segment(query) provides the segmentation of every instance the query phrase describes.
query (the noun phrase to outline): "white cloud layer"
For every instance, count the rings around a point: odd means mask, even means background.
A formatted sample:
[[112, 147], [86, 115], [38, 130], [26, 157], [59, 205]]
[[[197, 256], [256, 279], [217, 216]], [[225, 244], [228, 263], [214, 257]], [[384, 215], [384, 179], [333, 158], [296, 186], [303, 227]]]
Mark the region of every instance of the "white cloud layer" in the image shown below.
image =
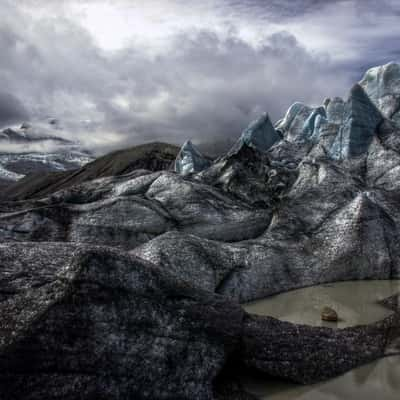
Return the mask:
[[218, 140], [233, 140], [250, 120], [263, 111], [269, 112], [273, 119], [278, 119], [294, 100], [317, 105], [327, 96], [344, 95], [352, 83], [360, 78], [363, 71], [370, 66], [398, 59], [398, 47], [400, 3], [390, 0], [385, 0], [378, 5], [371, 1], [270, 0], [205, 0], [201, 2], [177, 0], [117, 1], [95, 0], [24, 0], [18, 1], [2, 0], [0, 30], [0, 78], [2, 83], [0, 95], [0, 126], [28, 118], [40, 120], [50, 116], [61, 120], [70, 138], [79, 140], [101, 152], [114, 148], [154, 140], [182, 143], [187, 137], [199, 142]]

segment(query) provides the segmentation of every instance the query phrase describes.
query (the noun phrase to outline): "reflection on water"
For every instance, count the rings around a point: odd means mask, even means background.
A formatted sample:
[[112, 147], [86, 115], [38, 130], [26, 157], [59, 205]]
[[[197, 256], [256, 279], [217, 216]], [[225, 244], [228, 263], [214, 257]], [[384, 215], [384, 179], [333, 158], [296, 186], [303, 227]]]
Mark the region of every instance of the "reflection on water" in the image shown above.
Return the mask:
[[[360, 281], [356, 282], [344, 282], [301, 289], [285, 293], [262, 300], [250, 303], [244, 306], [248, 312], [261, 315], [269, 315], [283, 320], [317, 326], [326, 326], [337, 328], [374, 322], [387, 316], [392, 312], [377, 304], [377, 302], [389, 296], [400, 292], [400, 281]], [[246, 389], [261, 399], [276, 400], [331, 400], [335, 399], [357, 400], [361, 399], [386, 400], [400, 400], [400, 357], [388, 357], [361, 367], [329, 381], [313, 385], [303, 386], [280, 381], [275, 379], [258, 378], [247, 376], [242, 377], [243, 382]], [[339, 323], [322, 322], [320, 317], [321, 309], [325, 306], [333, 307], [338, 313], [340, 319]]]
[[[271, 316], [287, 321], [317, 326], [325, 326], [342, 328], [350, 326], [375, 322], [391, 314], [391, 312], [376, 302], [399, 292], [400, 292], [400, 280], [383, 281], [360, 281], [342, 282], [317, 286], [295, 290], [244, 305], [245, 310], [254, 314]], [[337, 311], [340, 321], [335, 323], [321, 321], [321, 311], [324, 306], [329, 306]]]

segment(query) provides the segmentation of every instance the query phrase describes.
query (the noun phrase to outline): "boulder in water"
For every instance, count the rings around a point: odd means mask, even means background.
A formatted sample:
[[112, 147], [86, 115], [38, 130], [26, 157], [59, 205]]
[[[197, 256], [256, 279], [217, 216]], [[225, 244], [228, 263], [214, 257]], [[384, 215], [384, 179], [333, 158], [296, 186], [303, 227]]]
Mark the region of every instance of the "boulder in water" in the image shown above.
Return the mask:
[[323, 321], [336, 322], [338, 321], [338, 315], [336, 311], [333, 308], [325, 306], [322, 310], [321, 313], [321, 318]]

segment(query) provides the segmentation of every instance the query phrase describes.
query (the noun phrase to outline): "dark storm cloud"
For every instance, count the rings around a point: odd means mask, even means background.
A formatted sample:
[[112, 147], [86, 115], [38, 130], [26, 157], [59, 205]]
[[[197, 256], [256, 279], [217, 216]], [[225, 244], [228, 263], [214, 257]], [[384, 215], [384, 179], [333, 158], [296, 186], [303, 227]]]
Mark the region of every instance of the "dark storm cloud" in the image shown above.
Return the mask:
[[[231, 8], [240, 12], [241, 13], [247, 13], [256, 16], [261, 16], [266, 19], [270, 20], [271, 19], [281, 18], [285, 19], [296, 18], [305, 14], [322, 10], [327, 4], [327, 0], [267, 0], [269, 1], [261, 0], [228, 0], [228, 3]], [[332, 4], [348, 2], [350, 0], [328, 0]], [[364, 2], [369, 0], [360, 0]]]
[[[381, 0], [378, 2], [375, 0], [266, 0], [225, 0], [227, 1], [217, 2], [214, 4], [221, 4], [221, 8], [233, 10], [241, 15], [246, 14], [264, 18], [278, 23], [278, 19], [284, 19], [301, 18], [308, 14], [324, 12], [327, 6], [339, 7], [341, 5], [348, 5], [356, 8], [361, 12], [377, 16], [381, 14], [399, 13], [399, 9], [398, 0]], [[335, 15], [330, 15], [333, 19]]]
[[0, 128], [5, 126], [8, 124], [18, 122], [25, 119], [29, 118], [29, 114], [22, 104], [16, 97], [9, 93], [4, 92], [0, 92]]
[[310, 55], [301, 47], [293, 36], [283, 32], [266, 38], [262, 47], [256, 49], [236, 37], [221, 39], [213, 32], [203, 31], [189, 37], [185, 35], [177, 36], [171, 47], [175, 50], [151, 59], [133, 49], [125, 49], [111, 60], [116, 75], [114, 83], [109, 89], [110, 93], [121, 93], [133, 102], [130, 108], [122, 109], [106, 99], [97, 103], [97, 108], [105, 117], [105, 123], [110, 129], [117, 127], [126, 142], [161, 139], [181, 143], [187, 138], [193, 138], [199, 142], [214, 140], [235, 140], [241, 130], [254, 118], [264, 111], [269, 112], [273, 120], [279, 118], [293, 101], [302, 101], [312, 104], [320, 104], [326, 94], [342, 95], [349, 84], [344, 76], [340, 78], [325, 57], [317, 58]]
[[[268, 111], [273, 119], [279, 119], [293, 101], [302, 101], [309, 104], [320, 104], [325, 96], [345, 95], [353, 80], [360, 79], [360, 65], [364, 66], [365, 59], [361, 58], [356, 64], [335, 61], [327, 52], [323, 54], [307, 51], [294, 35], [285, 31], [259, 36], [259, 44], [256, 48], [232, 31], [231, 35], [221, 35], [209, 29], [198, 29], [173, 35], [165, 51], [152, 54], [144, 47], [132, 44], [112, 53], [107, 53], [98, 47], [85, 29], [64, 16], [33, 21], [20, 9], [6, 0], [3, 6], [2, 21], [0, 29], [0, 78], [4, 92], [22, 100], [32, 117], [39, 119], [54, 115], [61, 120], [69, 134], [86, 142], [101, 151], [146, 141], [159, 140], [181, 143], [189, 137], [201, 142], [220, 140], [233, 140], [250, 121], [262, 112]], [[294, 19], [303, 14], [310, 15], [324, 7], [325, 1], [278, 1], [265, 2], [249, 0], [240, 2], [231, 0], [225, 3], [233, 12], [256, 15], [260, 18]], [[23, 116], [21, 104], [6, 109], [0, 96], [0, 118]], [[384, 60], [382, 48], [375, 55], [375, 59]], [[364, 51], [370, 58], [372, 50], [367, 46]], [[347, 4], [347, 0], [328, 3]]]
[[[157, 137], [166, 134], [170, 137], [176, 135], [176, 140], [182, 140], [185, 136], [208, 140], [216, 136], [225, 137], [238, 135], [240, 129], [259, 113], [266, 111], [276, 120], [290, 104], [297, 100], [318, 104], [323, 100], [324, 93], [332, 92], [340, 94], [346, 85], [345, 80], [335, 79], [335, 87], [329, 87], [330, 66], [328, 60], [311, 56], [299, 45], [294, 37], [285, 33], [275, 34], [266, 39], [262, 47], [255, 49], [243, 41], [233, 37], [222, 39], [212, 32], [201, 32], [191, 38], [181, 36], [176, 38], [175, 51], [151, 60], [139, 60], [136, 54], [130, 54], [130, 50], [120, 53], [115, 61], [119, 68], [120, 76], [140, 76], [145, 79], [132, 81], [130, 88], [132, 97], [138, 92], [143, 100], [136, 110], [136, 118], [127, 120], [125, 129]], [[150, 106], [156, 99], [160, 99], [158, 107]]]
[[299, 45], [294, 37], [285, 33], [276, 34], [267, 38], [262, 46], [256, 49], [237, 37], [220, 38], [217, 34], [207, 31], [177, 36], [171, 44], [172, 50], [154, 57], [135, 47], [128, 48], [106, 58], [85, 33], [67, 22], [58, 20], [58, 29], [50, 24], [44, 24], [33, 32], [31, 37], [23, 37], [10, 32], [3, 34], [3, 51], [8, 55], [0, 61], [2, 74], [7, 74], [7, 88], [23, 97], [35, 116], [44, 118], [50, 115], [56, 115], [76, 132], [81, 120], [91, 120], [87, 127], [95, 144], [99, 134], [103, 136], [99, 146], [108, 148], [107, 135], [116, 140], [117, 147], [129, 144], [158, 139], [181, 144], [186, 138], [193, 138], [199, 142], [223, 138], [235, 138], [250, 120], [263, 111], [268, 111], [274, 119], [278, 118], [293, 101], [298, 100], [319, 104], [326, 93], [339, 94], [347, 82], [335, 79], [335, 87], [329, 87], [329, 64], [326, 60], [312, 57]]

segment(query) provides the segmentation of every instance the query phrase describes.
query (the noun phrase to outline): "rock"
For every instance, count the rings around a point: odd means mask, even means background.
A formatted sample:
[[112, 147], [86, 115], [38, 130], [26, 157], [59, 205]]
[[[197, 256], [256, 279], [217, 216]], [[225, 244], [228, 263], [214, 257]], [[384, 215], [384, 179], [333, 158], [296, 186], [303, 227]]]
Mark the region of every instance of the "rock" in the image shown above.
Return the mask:
[[210, 165], [210, 161], [205, 158], [200, 152], [192, 143], [190, 140], [189, 140], [184, 143], [179, 152], [175, 161], [175, 171], [180, 174], [185, 175], [190, 173], [199, 172], [206, 168]]
[[337, 312], [333, 309], [329, 307], [326, 306], [322, 309], [321, 314], [321, 320], [325, 321], [336, 322], [338, 321], [338, 316]]

